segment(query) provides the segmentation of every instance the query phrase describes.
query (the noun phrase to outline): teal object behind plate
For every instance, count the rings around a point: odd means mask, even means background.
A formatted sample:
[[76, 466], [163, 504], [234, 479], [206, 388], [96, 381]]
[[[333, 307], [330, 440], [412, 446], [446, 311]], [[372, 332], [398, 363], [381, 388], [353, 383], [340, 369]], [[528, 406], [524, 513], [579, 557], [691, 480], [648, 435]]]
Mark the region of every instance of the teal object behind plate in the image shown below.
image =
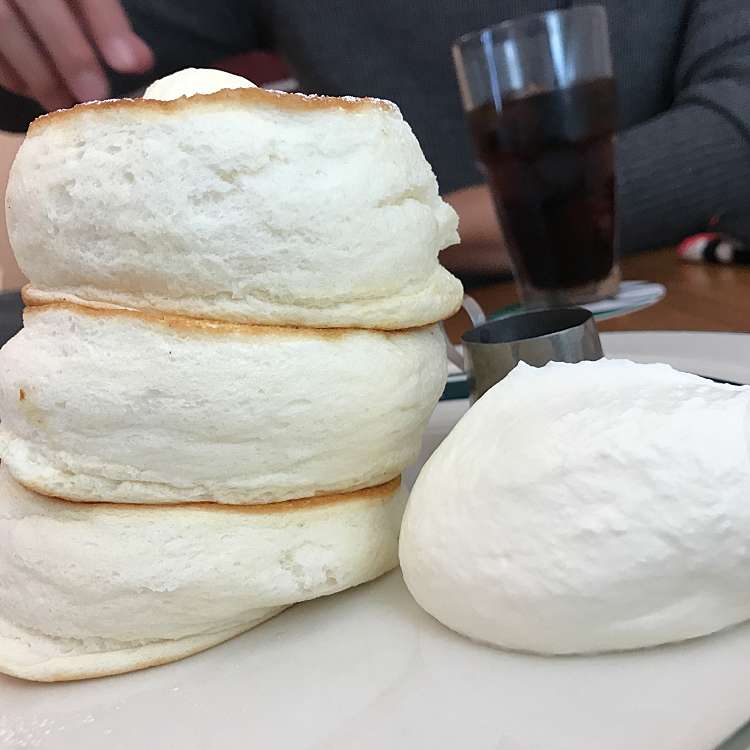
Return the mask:
[[[666, 288], [661, 284], [642, 281], [626, 281], [621, 283], [618, 294], [614, 297], [581, 306], [591, 311], [596, 321], [601, 321], [614, 318], [645, 309], [659, 302], [666, 295]], [[469, 388], [465, 374], [449, 364], [449, 376], [441, 400], [469, 398]], [[488, 316], [488, 320], [496, 320], [518, 314], [524, 310], [520, 304], [513, 304], [496, 311]]]
[[[617, 296], [580, 306], [589, 310], [593, 313], [596, 320], [604, 320], [622, 316], [634, 312], [645, 309], [659, 302], [666, 295], [666, 289], [663, 284], [641, 281], [626, 281], [621, 283]], [[505, 307], [489, 315], [487, 320], [493, 320], [517, 314], [523, 310], [522, 306], [517, 303]]]

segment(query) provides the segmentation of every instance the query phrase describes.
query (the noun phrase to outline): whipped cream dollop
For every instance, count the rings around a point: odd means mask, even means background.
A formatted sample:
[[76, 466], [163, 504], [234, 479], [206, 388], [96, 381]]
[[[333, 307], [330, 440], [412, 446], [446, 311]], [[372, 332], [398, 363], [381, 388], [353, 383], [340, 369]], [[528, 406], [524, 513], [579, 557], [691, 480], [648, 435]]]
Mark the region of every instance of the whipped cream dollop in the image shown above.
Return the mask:
[[405, 582], [419, 604], [447, 626], [474, 639], [517, 650], [562, 654], [638, 648], [705, 635], [750, 618], [750, 388], [720, 384], [661, 365], [602, 359], [573, 365], [554, 363], [538, 369], [521, 364], [474, 405], [429, 459], [413, 488], [402, 527], [400, 555]]
[[255, 84], [243, 77], [214, 69], [203, 69], [189, 68], [177, 72], [153, 82], [145, 91], [142, 98], [165, 101], [198, 94], [209, 94], [226, 89], [255, 88]]

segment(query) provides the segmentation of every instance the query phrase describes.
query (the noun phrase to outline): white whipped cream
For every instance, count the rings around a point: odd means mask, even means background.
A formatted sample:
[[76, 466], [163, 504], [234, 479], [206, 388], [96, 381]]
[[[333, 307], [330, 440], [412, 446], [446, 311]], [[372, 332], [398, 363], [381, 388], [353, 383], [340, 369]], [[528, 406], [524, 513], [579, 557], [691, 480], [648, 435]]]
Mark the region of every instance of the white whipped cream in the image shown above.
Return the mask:
[[605, 360], [575, 364], [550, 364], [540, 370], [523, 364], [481, 398], [469, 411], [426, 463], [413, 489], [402, 528], [400, 552], [404, 580], [419, 604], [444, 624], [472, 638], [508, 648], [545, 653], [579, 653], [636, 648], [705, 635], [750, 618], [750, 544], [750, 388], [718, 384], [662, 366]]
[[198, 94], [209, 94], [226, 89], [255, 88], [255, 84], [243, 77], [231, 74], [220, 70], [188, 68], [160, 79], [151, 84], [146, 90], [143, 98], [165, 101]]

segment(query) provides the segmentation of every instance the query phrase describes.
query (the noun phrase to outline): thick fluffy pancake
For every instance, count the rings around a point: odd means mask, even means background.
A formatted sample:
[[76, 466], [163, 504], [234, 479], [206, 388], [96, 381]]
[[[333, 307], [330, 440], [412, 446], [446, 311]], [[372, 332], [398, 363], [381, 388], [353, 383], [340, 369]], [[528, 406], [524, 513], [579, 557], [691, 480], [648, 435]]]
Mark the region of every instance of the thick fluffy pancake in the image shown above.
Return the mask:
[[175, 660], [217, 644], [261, 622], [290, 604], [330, 594], [375, 578], [396, 565], [398, 531], [406, 493], [399, 481], [349, 494], [251, 507], [208, 505], [150, 506], [72, 503], [39, 495], [19, 486], [4, 468], [0, 468], [0, 672], [32, 680], [53, 681], [115, 674]]
[[395, 105], [379, 100], [301, 96], [252, 88], [185, 97], [175, 101], [127, 100], [88, 104], [41, 118], [33, 124], [12, 168], [7, 197], [8, 227], [16, 257], [32, 284], [28, 294], [38, 302], [59, 299], [107, 303], [231, 321], [292, 325], [397, 329], [424, 325], [449, 316], [460, 305], [461, 284], [438, 264], [438, 251], [458, 241], [456, 213], [439, 198], [436, 180], [413, 134]]
[[27, 309], [24, 329], [0, 351], [0, 413], [2, 417], [3, 461], [17, 481], [44, 494], [81, 501], [156, 502], [211, 501], [242, 504], [262, 503], [373, 486], [399, 475], [418, 455], [422, 431], [441, 393], [447, 375], [444, 340], [437, 327], [401, 332], [256, 327], [145, 315], [134, 311], [102, 311], [61, 304]]

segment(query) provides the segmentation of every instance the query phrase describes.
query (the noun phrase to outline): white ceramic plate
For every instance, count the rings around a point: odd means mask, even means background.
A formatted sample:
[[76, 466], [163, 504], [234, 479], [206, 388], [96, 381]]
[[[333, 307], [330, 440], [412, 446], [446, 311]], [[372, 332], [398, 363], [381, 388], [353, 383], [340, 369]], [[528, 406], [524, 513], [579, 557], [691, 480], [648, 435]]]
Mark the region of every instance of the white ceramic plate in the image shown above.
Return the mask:
[[[248, 748], [308, 750], [454, 749], [481, 750], [709, 750], [750, 716], [750, 624], [681, 645], [615, 655], [547, 658], [507, 653], [470, 642], [443, 627], [415, 606], [396, 571], [375, 582], [329, 598], [294, 607], [243, 636], [185, 661], [133, 674], [80, 683], [37, 685], [0, 676], [0, 747], [68, 748], [77, 750], [175, 748], [182, 750]], [[644, 361], [667, 361], [679, 367], [720, 378], [750, 383], [750, 335], [649, 333], [604, 335], [606, 354]], [[466, 409], [466, 401], [441, 403], [427, 431], [423, 461]]]

